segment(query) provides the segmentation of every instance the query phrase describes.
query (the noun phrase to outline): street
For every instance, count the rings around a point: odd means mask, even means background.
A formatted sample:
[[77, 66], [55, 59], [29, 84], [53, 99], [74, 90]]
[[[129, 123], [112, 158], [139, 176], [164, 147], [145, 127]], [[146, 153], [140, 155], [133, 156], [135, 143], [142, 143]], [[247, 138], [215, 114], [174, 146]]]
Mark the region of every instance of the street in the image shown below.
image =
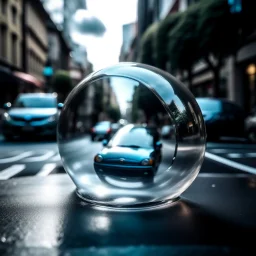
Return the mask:
[[[43, 177], [53, 174], [65, 173], [64, 169], [62, 166], [57, 145], [55, 141], [20, 141], [6, 142], [2, 137], [0, 140], [0, 180], [4, 180], [9, 179], [35, 175]], [[227, 143], [222, 142], [218, 143], [208, 143], [204, 162], [199, 175], [203, 176], [212, 175], [224, 175], [228, 174], [242, 176], [240, 175], [256, 174], [256, 145], [241, 143]], [[85, 148], [90, 149], [86, 151], [86, 159], [93, 159], [96, 153], [102, 149], [101, 142], [91, 142], [88, 137], [85, 142]], [[163, 158], [159, 172], [169, 167], [170, 163], [168, 147], [164, 142], [163, 145]]]

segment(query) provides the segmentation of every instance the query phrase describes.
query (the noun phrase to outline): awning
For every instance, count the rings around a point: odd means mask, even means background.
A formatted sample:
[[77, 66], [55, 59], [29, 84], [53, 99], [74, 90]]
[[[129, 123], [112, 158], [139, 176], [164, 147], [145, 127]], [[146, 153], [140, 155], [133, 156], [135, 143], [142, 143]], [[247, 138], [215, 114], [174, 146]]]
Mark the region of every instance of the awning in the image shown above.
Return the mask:
[[36, 78], [33, 76], [29, 74], [17, 71], [16, 71], [12, 73], [14, 74], [13, 75], [18, 78], [26, 82], [34, 84], [36, 86], [41, 88], [43, 86], [42, 82], [41, 82]]

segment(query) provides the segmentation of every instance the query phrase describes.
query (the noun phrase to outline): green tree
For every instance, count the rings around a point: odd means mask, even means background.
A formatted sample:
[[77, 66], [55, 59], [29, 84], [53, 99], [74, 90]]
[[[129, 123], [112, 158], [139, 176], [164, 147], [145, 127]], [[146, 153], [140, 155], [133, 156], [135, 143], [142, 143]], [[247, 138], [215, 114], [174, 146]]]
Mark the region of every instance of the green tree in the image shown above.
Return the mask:
[[200, 3], [200, 7], [197, 25], [198, 33], [200, 35], [200, 39], [198, 40], [198, 44], [200, 52], [200, 55], [207, 64], [210, 69], [214, 75], [214, 96], [219, 98], [220, 94], [219, 84], [220, 82], [220, 70], [224, 62], [225, 58], [231, 54], [235, 54], [238, 48], [239, 36], [237, 23], [234, 15], [231, 14], [229, 5], [227, 0], [202, 0]]
[[150, 65], [155, 65], [154, 43], [154, 39], [155, 33], [157, 29], [158, 25], [158, 23], [154, 23], [146, 30], [141, 39], [141, 41], [139, 49], [139, 53], [138, 62]]
[[187, 71], [189, 88], [193, 87], [192, 86], [192, 69], [199, 57], [199, 53], [198, 46], [199, 36], [197, 28], [197, 24], [200, 7], [200, 4], [193, 4], [187, 11], [179, 15], [179, 21], [168, 34], [168, 54], [170, 61], [172, 69], [178, 69], [182, 71]]
[[100, 113], [102, 113], [104, 109], [103, 98], [103, 89], [102, 80], [98, 80], [100, 81], [97, 81], [95, 86], [94, 89], [93, 106], [92, 123], [94, 124], [98, 121]]
[[137, 100], [138, 108], [142, 110], [144, 112], [147, 122], [153, 117], [156, 117], [158, 113], [166, 113], [166, 112], [163, 106], [160, 101], [154, 93], [150, 91], [147, 87], [141, 84], [140, 84], [137, 89], [137, 96], [136, 94]]
[[118, 122], [116, 121], [120, 120], [121, 116], [120, 108], [119, 107], [115, 107], [111, 106], [107, 108], [106, 112], [110, 119], [111, 119], [115, 122]]
[[139, 116], [138, 111], [139, 111], [138, 104], [138, 99], [139, 93], [138, 95], [139, 90], [138, 92], [138, 87], [136, 86], [134, 86], [134, 91], [132, 99], [132, 103], [131, 118], [133, 123], [136, 123], [138, 119]]
[[177, 24], [178, 23], [181, 16], [181, 13], [176, 13], [168, 15], [167, 16], [167, 17], [160, 22], [156, 30], [156, 32], [154, 38], [154, 45], [156, 62], [156, 66], [164, 70], [166, 70], [166, 66], [168, 59], [168, 46], [167, 48], [168, 42], [168, 34]]
[[63, 70], [58, 70], [53, 77], [52, 82], [52, 88], [58, 95], [58, 97], [60, 101], [64, 101], [72, 89], [73, 87], [72, 81], [70, 77], [68, 72]]

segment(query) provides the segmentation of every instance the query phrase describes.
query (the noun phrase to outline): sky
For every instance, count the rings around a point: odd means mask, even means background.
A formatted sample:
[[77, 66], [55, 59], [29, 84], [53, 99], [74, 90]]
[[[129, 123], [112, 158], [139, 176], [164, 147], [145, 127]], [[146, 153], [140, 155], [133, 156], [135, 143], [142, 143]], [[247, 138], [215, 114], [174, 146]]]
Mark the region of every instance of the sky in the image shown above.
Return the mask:
[[118, 63], [120, 53], [120, 49], [122, 44], [122, 25], [128, 23], [135, 22], [137, 18], [137, 0], [86, 0], [87, 8], [91, 15], [95, 16], [101, 20], [105, 26], [106, 30], [105, 34], [101, 37], [97, 37], [93, 36], [83, 35], [73, 32], [73, 36], [76, 41], [86, 46], [88, 54], [88, 59], [93, 65], [95, 70], [96, 70]]
[[[135, 22], [137, 18], [137, 0], [86, 0], [87, 7], [89, 14], [85, 12], [85, 16], [90, 20], [90, 16], [98, 18], [105, 26], [105, 33], [101, 36], [94, 36], [86, 34], [82, 34], [78, 30], [72, 29], [71, 36], [75, 42], [86, 47], [89, 61], [93, 64], [94, 71], [119, 63], [119, 57], [122, 44], [122, 25]], [[133, 92], [134, 86], [136, 82], [130, 80], [120, 79], [115, 78], [111, 84], [115, 92], [122, 112], [124, 112], [127, 106], [127, 100], [131, 100]], [[63, 15], [62, 10], [63, 0], [45, 0], [47, 4], [47, 8], [52, 12], [54, 9], [54, 20], [62, 24]], [[75, 21], [76, 17], [81, 18], [79, 14], [73, 16], [73, 21]]]
[[[95, 70], [96, 70], [115, 64], [119, 62], [119, 58], [122, 41], [122, 25], [137, 21], [137, 0], [87, 0], [87, 7], [89, 12], [101, 20], [106, 27], [106, 31], [103, 37], [91, 37], [78, 35], [78, 38], [85, 42], [85, 45], [87, 49], [89, 61], [93, 64]], [[134, 88], [136, 82], [126, 79], [112, 79], [111, 85], [115, 91], [121, 111], [124, 113], [127, 107], [127, 100], [131, 100]]]
[[[87, 8], [91, 16], [94, 16], [100, 20], [105, 26], [106, 30], [103, 36], [99, 37], [82, 34], [72, 29], [72, 34], [73, 40], [87, 48], [88, 56], [89, 61], [93, 64], [95, 70], [96, 70], [118, 63], [120, 53], [120, 49], [122, 44], [122, 25], [130, 23], [135, 22], [137, 18], [137, 0], [86, 0]], [[62, 8], [63, 4], [63, 0], [44, 0], [48, 9], [52, 12], [54, 10], [54, 20], [61, 23], [63, 17]]]

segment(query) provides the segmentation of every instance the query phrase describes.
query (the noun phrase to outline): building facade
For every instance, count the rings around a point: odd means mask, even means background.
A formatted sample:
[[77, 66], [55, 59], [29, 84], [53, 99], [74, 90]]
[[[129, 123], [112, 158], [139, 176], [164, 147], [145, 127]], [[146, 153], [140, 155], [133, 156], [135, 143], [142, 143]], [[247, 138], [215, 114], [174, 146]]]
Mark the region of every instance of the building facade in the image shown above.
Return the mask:
[[123, 41], [120, 54], [119, 59], [120, 62], [124, 61], [128, 61], [128, 56], [130, 52], [132, 47], [131, 48], [135, 35], [136, 37], [137, 28], [136, 23], [131, 23], [127, 24], [124, 24], [122, 28], [122, 32], [123, 36], [122, 43]]
[[69, 65], [70, 75], [72, 79], [74, 84], [81, 80], [86, 74], [87, 66], [88, 65], [87, 54], [86, 48], [82, 46], [77, 44], [72, 40], [70, 31], [72, 23], [72, 16], [74, 16], [77, 10], [86, 9], [86, 0], [78, 0], [74, 1], [68, 0], [61, 0], [58, 9], [52, 9], [51, 5], [54, 0], [42, 0], [42, 2], [50, 14], [53, 20], [58, 26], [61, 30], [64, 35], [64, 37], [68, 44], [71, 50], [71, 54], [69, 60]]
[[22, 17], [22, 0], [0, 0], [0, 65], [16, 70], [20, 70], [22, 67], [22, 42], [23, 38], [22, 33], [22, 27], [21, 23]]
[[47, 23], [48, 39], [48, 57], [49, 65], [53, 68], [53, 72], [57, 70], [69, 70], [70, 52], [71, 50], [62, 33], [50, 18]]
[[47, 26], [46, 22], [48, 18], [48, 15], [43, 6], [39, 0], [25, 0], [24, 9], [24, 29], [25, 33], [24, 38], [24, 55], [23, 66], [24, 70], [35, 77], [39, 80], [43, 82], [44, 81], [43, 70], [47, 59], [48, 53], [48, 35]]
[[[230, 56], [225, 59], [224, 64], [220, 72], [220, 81], [219, 85], [220, 89], [220, 97], [226, 98], [239, 104], [249, 113], [256, 104], [256, 27], [255, 30], [246, 41], [245, 45], [237, 52], [236, 56]], [[185, 11], [191, 4], [198, 2], [198, 0], [138, 0], [138, 18], [137, 22], [138, 32], [136, 37], [137, 41], [136, 49], [138, 49], [139, 42], [142, 35], [149, 26], [154, 22], [163, 19], [168, 15], [177, 12]], [[208, 67], [204, 61], [199, 61], [193, 68], [192, 92], [197, 97], [212, 97], [214, 94], [213, 88], [214, 80], [214, 76], [212, 71]], [[252, 17], [246, 14], [255, 9], [255, 1], [249, 0], [242, 0], [240, 1], [234, 1], [238, 6], [230, 8], [230, 12], [237, 11], [242, 11], [242, 18]], [[249, 23], [255, 26], [255, 23], [252, 19]], [[186, 79], [182, 82], [187, 83]], [[245, 26], [243, 29], [248, 30]]]

